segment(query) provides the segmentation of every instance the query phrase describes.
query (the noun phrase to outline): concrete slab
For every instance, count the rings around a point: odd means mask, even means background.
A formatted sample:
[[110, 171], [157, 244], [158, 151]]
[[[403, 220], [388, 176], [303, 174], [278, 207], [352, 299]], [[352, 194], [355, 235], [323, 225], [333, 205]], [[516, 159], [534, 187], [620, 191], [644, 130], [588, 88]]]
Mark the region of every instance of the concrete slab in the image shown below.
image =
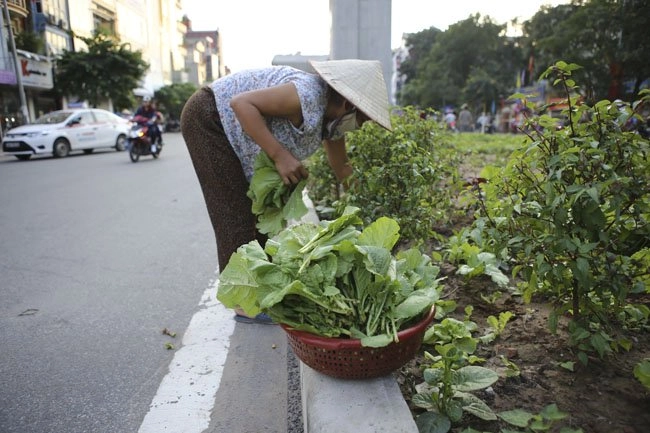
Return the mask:
[[303, 409], [304, 433], [418, 433], [418, 429], [393, 375], [372, 379], [360, 380], [346, 380], [329, 377], [314, 370], [301, 362], [301, 386]]
[[287, 433], [288, 391], [287, 354], [287, 339], [283, 330], [278, 325], [267, 325], [236, 323], [221, 382], [218, 390], [209, 428], [206, 432], [213, 433], [260, 433]]

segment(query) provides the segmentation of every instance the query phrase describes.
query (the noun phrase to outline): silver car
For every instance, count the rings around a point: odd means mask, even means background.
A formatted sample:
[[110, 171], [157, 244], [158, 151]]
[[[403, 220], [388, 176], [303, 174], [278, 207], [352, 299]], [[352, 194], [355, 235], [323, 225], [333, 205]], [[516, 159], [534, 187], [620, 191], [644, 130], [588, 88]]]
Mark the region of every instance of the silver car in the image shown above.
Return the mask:
[[68, 109], [50, 112], [36, 119], [33, 123], [10, 129], [5, 134], [2, 140], [2, 149], [5, 153], [10, 154], [21, 160], [27, 160], [33, 155], [52, 155], [56, 157], [66, 157], [70, 152], [79, 150], [89, 154], [95, 149], [103, 149], [112, 148], [122, 152], [125, 148], [126, 138], [130, 128], [130, 122], [106, 110], [100, 109]]

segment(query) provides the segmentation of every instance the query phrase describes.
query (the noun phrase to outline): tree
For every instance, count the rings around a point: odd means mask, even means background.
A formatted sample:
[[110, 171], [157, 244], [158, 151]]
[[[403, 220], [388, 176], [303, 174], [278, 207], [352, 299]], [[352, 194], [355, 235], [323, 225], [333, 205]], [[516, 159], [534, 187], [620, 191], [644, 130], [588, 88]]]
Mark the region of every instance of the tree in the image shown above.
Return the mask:
[[463, 89], [463, 100], [470, 101], [475, 109], [480, 109], [480, 111], [487, 111], [490, 106], [492, 101], [497, 101], [502, 93], [503, 87], [493, 74], [480, 67], [474, 67], [470, 73]]
[[529, 20], [523, 23], [523, 35], [519, 37], [505, 36], [505, 26], [496, 24], [489, 18], [477, 14], [456, 23], [442, 33], [435, 29], [410, 35], [407, 40], [410, 58], [403, 62], [400, 71], [407, 79], [398, 96], [399, 104], [438, 108], [468, 102], [475, 109], [489, 105], [495, 94], [506, 96], [515, 92], [515, 79], [524, 71], [528, 72], [523, 82], [536, 82], [541, 70], [561, 59], [582, 65], [583, 69], [576, 71], [577, 79], [585, 86], [581, 90], [588, 101], [619, 98], [632, 101], [650, 76], [650, 62], [647, 54], [650, 50], [650, 32], [646, 30], [650, 8], [650, 2], [646, 0], [572, 0], [571, 4], [564, 4], [553, 7], [544, 6]]
[[428, 53], [435, 42], [436, 38], [442, 31], [434, 27], [429, 28], [419, 32], [407, 35], [405, 41], [408, 48], [408, 57], [400, 66], [400, 73], [404, 75], [409, 79], [416, 76], [418, 66], [421, 61]]
[[[561, 59], [584, 66], [578, 77], [584, 84], [584, 92], [586, 97], [591, 100], [624, 98], [630, 100], [637, 95], [642, 82], [650, 76], [650, 64], [647, 54], [650, 50], [650, 34], [647, 30], [647, 22], [650, 11], [650, 3], [646, 0], [574, 0], [571, 4], [552, 7], [544, 7], [528, 21], [524, 25], [524, 37], [529, 48], [534, 50], [537, 64], [548, 65]], [[631, 82], [630, 91], [626, 91], [624, 83]]]
[[[459, 105], [463, 102], [468, 102], [475, 106], [489, 104], [496, 95], [507, 91], [513, 80], [514, 72], [523, 60], [521, 49], [511, 40], [502, 36], [506, 26], [494, 23], [490, 17], [476, 14], [451, 26], [446, 31], [436, 34], [427, 53], [421, 54], [425, 45], [419, 37], [431, 39], [429, 34], [416, 34], [406, 41], [416, 49], [421, 58], [417, 63], [415, 74], [409, 73], [407, 81], [400, 96], [400, 104], [440, 108], [446, 105]], [[474, 93], [475, 89], [480, 89], [480, 93]]]
[[189, 98], [198, 88], [192, 83], [175, 83], [161, 88], [156, 91], [154, 96], [158, 103], [158, 108], [168, 116], [171, 120], [178, 120], [179, 118], [185, 103]]
[[127, 43], [120, 44], [118, 39], [96, 31], [91, 38], [79, 37], [87, 46], [87, 51], [65, 51], [56, 61], [56, 87], [63, 94], [74, 95], [89, 102], [93, 107], [108, 99], [112, 100], [116, 109], [131, 108], [135, 103], [133, 89], [137, 87], [149, 67], [148, 63], [143, 60], [141, 51], [132, 51]]
[[633, 81], [632, 95], [628, 95], [628, 99], [632, 100], [638, 95], [642, 83], [650, 77], [650, 61], [647, 54], [650, 53], [650, 32], [647, 31], [648, 19], [650, 16], [650, 3], [646, 0], [629, 0], [622, 2], [621, 6], [622, 24], [620, 38], [619, 42], [621, 46], [620, 59], [624, 78], [628, 78]]

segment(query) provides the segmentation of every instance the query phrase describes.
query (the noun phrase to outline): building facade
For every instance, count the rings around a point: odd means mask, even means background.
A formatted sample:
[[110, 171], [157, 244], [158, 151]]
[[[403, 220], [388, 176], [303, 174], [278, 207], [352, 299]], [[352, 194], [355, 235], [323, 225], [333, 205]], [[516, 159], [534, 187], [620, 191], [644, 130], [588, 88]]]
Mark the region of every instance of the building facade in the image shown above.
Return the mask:
[[229, 72], [223, 63], [222, 55], [221, 36], [218, 30], [194, 30], [190, 19], [185, 15], [182, 20], [185, 27], [184, 46], [186, 53], [191, 54], [185, 56], [185, 70], [188, 74], [188, 82], [192, 82], [198, 86], [209, 83], [220, 77], [224, 76]]
[[[30, 39], [25, 36], [26, 30], [30, 29], [29, 19], [33, 13], [34, 2], [27, 0], [5, 0], [0, 3], [2, 10], [0, 17], [0, 25], [3, 30], [0, 34], [0, 125], [3, 130], [29, 121], [32, 113], [39, 109], [47, 110], [54, 105], [52, 65], [48, 56], [36, 53], [39, 44], [36, 38]], [[30, 45], [35, 49], [31, 51], [15, 49], [15, 42], [16, 38], [25, 45]], [[20, 87], [22, 92], [16, 91]]]
[[[139, 50], [150, 67], [140, 84], [134, 91], [135, 96], [152, 95], [158, 88], [175, 83], [192, 82], [198, 86], [224, 75], [227, 71], [221, 56], [221, 42], [218, 30], [193, 31], [188, 18], [182, 16], [182, 0], [0, 0], [2, 7], [0, 41], [0, 125], [3, 130], [24, 123], [52, 110], [83, 104], [72, 96], [60, 96], [55, 90], [55, 59], [65, 51], [84, 51], [86, 47], [80, 37], [90, 37], [98, 30], [116, 36], [121, 43], [126, 43], [134, 50]], [[107, 101], [101, 107], [113, 110], [111, 101]], [[16, 42], [17, 49], [11, 49], [12, 41]]]

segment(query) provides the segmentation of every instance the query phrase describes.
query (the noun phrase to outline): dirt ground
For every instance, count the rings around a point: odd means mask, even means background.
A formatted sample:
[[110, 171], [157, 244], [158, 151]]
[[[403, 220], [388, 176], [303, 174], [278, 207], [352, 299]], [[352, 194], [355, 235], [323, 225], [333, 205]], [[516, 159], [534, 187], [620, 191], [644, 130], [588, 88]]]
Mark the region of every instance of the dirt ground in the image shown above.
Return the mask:
[[[500, 379], [488, 390], [474, 392], [496, 412], [519, 409], [538, 414], [547, 405], [553, 403], [569, 415], [558, 425], [582, 429], [584, 433], [650, 433], [650, 392], [634, 378], [632, 370], [639, 361], [650, 356], [650, 339], [648, 333], [634, 334], [634, 346], [629, 352], [617, 353], [603, 361], [596, 358], [590, 359], [587, 366], [580, 364], [568, 346], [565, 334], [554, 335], [547, 329], [549, 307], [542, 303], [523, 304], [519, 298], [506, 293], [492, 304], [485, 302], [479, 295], [492, 293], [497, 288], [487, 279], [465, 280], [449, 268], [445, 282], [447, 297], [456, 300], [458, 308], [454, 315], [462, 320], [464, 307], [471, 304], [475, 308], [471, 318], [481, 329], [477, 335], [482, 335], [487, 325], [486, 318], [490, 315], [497, 317], [499, 312], [510, 311], [515, 315], [508, 323], [504, 332], [489, 346], [481, 346], [477, 354], [487, 360], [483, 365], [498, 372]], [[411, 403], [415, 385], [423, 382], [422, 372], [428, 363], [421, 354], [396, 373], [403, 395], [415, 418], [424, 411]], [[514, 428], [498, 421], [487, 422], [466, 414], [460, 424], [453, 426], [452, 432], [460, 432], [468, 426], [483, 432], [499, 432], [500, 428]], [[507, 377], [501, 355], [517, 365], [520, 371], [519, 376]], [[572, 360], [576, 361], [573, 372], [561, 367], [558, 363]], [[431, 348], [423, 347], [421, 351], [436, 352]]]

